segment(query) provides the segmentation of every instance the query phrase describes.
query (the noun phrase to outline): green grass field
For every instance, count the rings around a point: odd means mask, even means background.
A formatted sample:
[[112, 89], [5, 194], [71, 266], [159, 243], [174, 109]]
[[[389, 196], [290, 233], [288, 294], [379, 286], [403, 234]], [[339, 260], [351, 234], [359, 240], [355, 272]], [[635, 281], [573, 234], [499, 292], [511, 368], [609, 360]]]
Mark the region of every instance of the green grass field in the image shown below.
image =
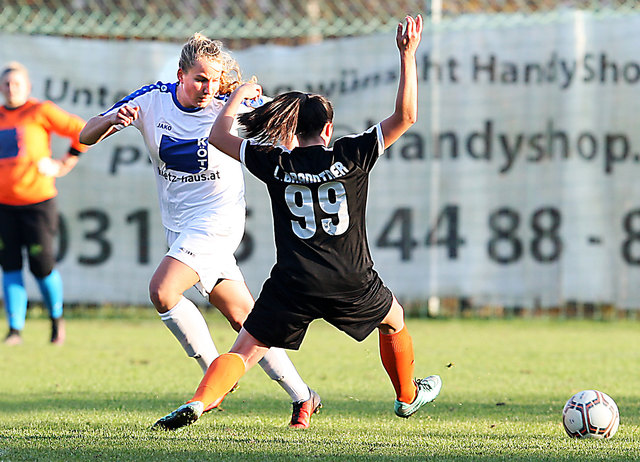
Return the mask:
[[[312, 419], [312, 428], [306, 431], [289, 430], [290, 405], [287, 395], [257, 367], [248, 372], [236, 392], [228, 397], [220, 409], [202, 417], [195, 425], [173, 432], [150, 432], [149, 425], [191, 396], [201, 378], [198, 365], [187, 357], [151, 308], [144, 311], [123, 311], [123, 316], [106, 315], [100, 310], [91, 314], [69, 314], [67, 343], [61, 347], [48, 345], [48, 321], [36, 315], [27, 320], [24, 344], [17, 347], [0, 346], [0, 461], [83, 461], [87, 460], [156, 461], [319, 461], [564, 460], [595, 461], [640, 460], [640, 324], [631, 321], [545, 320], [408, 320], [416, 354], [416, 375], [438, 373], [445, 383], [440, 397], [409, 420], [399, 419], [393, 415], [393, 390], [379, 362], [376, 334], [359, 344], [321, 321], [313, 323], [301, 351], [290, 353], [302, 376], [321, 394], [325, 408]], [[616, 399], [621, 415], [621, 427], [610, 440], [573, 440], [565, 435], [560, 418], [563, 405], [574, 392], [590, 388], [600, 389]], [[206, 315], [219, 349], [226, 352], [235, 334], [216, 311]]]

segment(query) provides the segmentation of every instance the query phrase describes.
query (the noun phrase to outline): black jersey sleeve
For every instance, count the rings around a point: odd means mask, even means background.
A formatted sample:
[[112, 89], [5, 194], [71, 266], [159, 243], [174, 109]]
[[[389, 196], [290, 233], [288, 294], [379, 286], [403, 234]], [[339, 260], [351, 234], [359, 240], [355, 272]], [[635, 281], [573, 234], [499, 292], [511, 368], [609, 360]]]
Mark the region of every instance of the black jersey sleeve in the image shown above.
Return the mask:
[[360, 168], [367, 173], [371, 171], [377, 160], [384, 152], [384, 140], [380, 125], [376, 124], [361, 134], [342, 137], [334, 143], [334, 151], [337, 148], [348, 155], [351, 160]]
[[240, 159], [247, 169], [251, 173], [263, 182], [267, 183], [269, 178], [273, 176], [277, 164], [279, 156], [283, 150], [282, 148], [270, 145], [259, 144], [253, 140], [244, 140], [241, 147]]

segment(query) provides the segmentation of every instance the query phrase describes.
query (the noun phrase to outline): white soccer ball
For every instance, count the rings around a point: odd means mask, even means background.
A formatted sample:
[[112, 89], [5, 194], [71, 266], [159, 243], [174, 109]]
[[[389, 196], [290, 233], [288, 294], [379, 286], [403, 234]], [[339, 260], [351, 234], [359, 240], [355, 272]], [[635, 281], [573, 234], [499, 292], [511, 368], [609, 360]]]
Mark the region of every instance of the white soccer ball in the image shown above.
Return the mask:
[[617, 405], [611, 397], [604, 393], [596, 390], [584, 390], [574, 395], [569, 399], [564, 407], [562, 416], [564, 429], [569, 436], [575, 438], [598, 438], [596, 439], [608, 438], [614, 435], [618, 429], [619, 423], [619, 413]]

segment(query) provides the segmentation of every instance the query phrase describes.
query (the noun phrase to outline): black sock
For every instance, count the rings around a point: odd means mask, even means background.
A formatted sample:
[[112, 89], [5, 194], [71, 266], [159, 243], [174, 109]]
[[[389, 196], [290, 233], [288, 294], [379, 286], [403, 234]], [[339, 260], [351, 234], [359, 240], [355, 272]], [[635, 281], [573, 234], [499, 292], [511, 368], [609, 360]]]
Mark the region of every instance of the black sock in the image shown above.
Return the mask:
[[51, 321], [51, 341], [52, 341], [57, 338], [59, 329], [59, 322], [61, 318], [52, 318]]

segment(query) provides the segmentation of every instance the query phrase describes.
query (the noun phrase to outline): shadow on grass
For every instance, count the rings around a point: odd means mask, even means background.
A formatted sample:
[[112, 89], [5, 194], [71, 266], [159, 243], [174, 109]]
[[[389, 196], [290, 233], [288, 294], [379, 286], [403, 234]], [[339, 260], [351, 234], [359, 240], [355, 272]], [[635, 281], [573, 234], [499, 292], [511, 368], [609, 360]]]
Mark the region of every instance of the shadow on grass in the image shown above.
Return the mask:
[[[152, 396], [148, 392], [130, 393], [120, 393], [108, 396], [100, 396], [91, 391], [80, 391], [66, 394], [33, 393], [26, 395], [19, 393], [0, 393], [0, 410], [14, 416], [25, 415], [50, 411], [60, 413], [84, 411], [103, 412], [127, 411], [127, 413], [162, 414], [173, 410], [184, 402], [186, 394], [168, 393]], [[545, 401], [537, 403], [502, 403], [452, 402], [445, 395], [426, 405], [411, 420], [426, 418], [465, 422], [477, 419], [488, 421], [518, 418], [537, 422], [548, 418], [555, 422], [560, 414], [564, 403]], [[354, 398], [329, 393], [322, 396], [323, 407], [321, 414], [333, 418], [378, 419], [388, 416], [393, 416], [393, 396], [386, 401]], [[221, 412], [266, 417], [291, 412], [291, 405], [286, 395], [280, 394], [276, 397], [267, 397], [254, 393], [244, 393], [241, 389], [225, 398], [220, 410], [213, 411], [212, 415]], [[640, 416], [636, 411], [640, 406], [640, 400], [635, 397], [618, 397], [620, 403], [625, 403], [620, 408], [622, 422], [640, 426]]]

